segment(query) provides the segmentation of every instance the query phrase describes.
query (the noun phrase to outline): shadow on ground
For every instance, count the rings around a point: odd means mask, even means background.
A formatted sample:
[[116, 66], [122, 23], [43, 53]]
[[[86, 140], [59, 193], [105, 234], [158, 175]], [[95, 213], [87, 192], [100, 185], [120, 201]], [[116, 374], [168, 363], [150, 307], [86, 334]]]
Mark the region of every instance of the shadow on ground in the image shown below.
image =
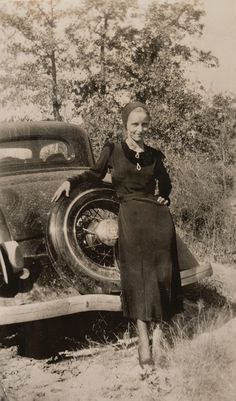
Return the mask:
[[132, 337], [134, 330], [134, 326], [130, 324], [127, 320], [123, 318], [122, 313], [102, 312], [89, 312], [33, 322], [29, 322], [17, 325], [6, 326], [0, 329], [0, 344], [4, 347], [17, 346], [17, 350], [19, 355], [37, 359], [42, 359], [57, 355], [60, 351], [80, 349], [98, 344], [102, 344], [116, 342], [118, 338], [122, 338], [125, 332], [129, 331]]
[[[76, 350], [102, 344], [111, 343], [115, 343], [119, 339], [123, 339], [126, 333], [130, 337], [136, 335], [134, 324], [128, 322], [120, 312], [90, 312], [33, 322], [24, 323], [19, 325], [13, 325], [0, 328], [0, 346], [5, 347], [16, 346], [19, 355], [37, 359], [53, 357], [66, 350]], [[226, 309], [226, 320], [229, 320], [233, 310], [235, 311], [220, 291], [219, 284], [212, 281], [208, 283], [198, 284], [184, 289], [184, 297], [185, 311], [178, 318], [178, 329], [185, 330], [184, 335], [190, 338], [196, 333], [196, 328], [200, 321], [206, 320], [207, 314], [217, 316], [219, 310]], [[165, 327], [165, 331], [169, 332], [174, 330], [175, 322]]]

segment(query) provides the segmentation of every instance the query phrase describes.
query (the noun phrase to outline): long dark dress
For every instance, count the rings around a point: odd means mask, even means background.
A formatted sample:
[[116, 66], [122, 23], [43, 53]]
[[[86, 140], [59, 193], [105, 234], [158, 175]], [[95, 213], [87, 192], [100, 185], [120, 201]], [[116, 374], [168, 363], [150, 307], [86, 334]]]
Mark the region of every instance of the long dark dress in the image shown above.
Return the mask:
[[112, 182], [120, 202], [120, 206], [118, 219], [119, 235], [118, 245], [123, 307], [123, 314], [130, 319], [140, 319], [144, 321], [159, 321], [163, 319], [167, 320], [182, 309], [182, 303], [180, 277], [178, 264], [174, 224], [168, 206], [159, 205], [155, 196], [156, 180], [158, 180], [159, 195], [168, 199], [171, 189], [171, 182], [163, 163], [164, 154], [146, 145], [138, 160], [134, 151], [130, 149], [126, 143], [122, 142], [121, 144], [106, 144], [101, 153], [99, 160], [93, 168], [79, 176], [71, 177], [70, 181], [74, 186], [78, 181], [91, 180], [101, 180], [109, 169], [111, 170]]

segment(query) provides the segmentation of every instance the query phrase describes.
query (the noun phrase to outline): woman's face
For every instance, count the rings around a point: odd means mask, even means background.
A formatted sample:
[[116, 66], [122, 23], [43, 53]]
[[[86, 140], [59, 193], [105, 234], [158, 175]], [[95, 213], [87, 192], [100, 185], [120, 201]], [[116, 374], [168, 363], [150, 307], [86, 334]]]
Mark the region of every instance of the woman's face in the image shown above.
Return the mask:
[[140, 142], [142, 141], [144, 136], [148, 130], [149, 126], [150, 119], [145, 110], [141, 108], [136, 108], [138, 109], [135, 109], [129, 114], [127, 122], [127, 130], [126, 128], [128, 138], [132, 139], [136, 142]]

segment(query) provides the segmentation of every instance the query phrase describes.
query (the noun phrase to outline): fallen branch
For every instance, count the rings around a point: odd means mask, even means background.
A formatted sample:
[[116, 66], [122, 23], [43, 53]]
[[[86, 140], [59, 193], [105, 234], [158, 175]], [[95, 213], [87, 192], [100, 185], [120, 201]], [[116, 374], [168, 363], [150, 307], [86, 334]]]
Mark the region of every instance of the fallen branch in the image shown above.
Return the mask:
[[136, 337], [131, 337], [133, 338], [125, 339], [119, 339], [115, 344], [111, 343], [94, 347], [86, 348], [79, 350], [67, 351], [61, 352], [56, 356], [50, 359], [47, 363], [51, 364], [52, 363], [57, 363], [67, 359], [76, 359], [94, 356], [112, 349], [118, 349], [125, 348], [127, 349], [134, 345], [138, 343], [138, 338]]
[[0, 401], [8, 401], [5, 390], [4, 389], [2, 385], [0, 383]]

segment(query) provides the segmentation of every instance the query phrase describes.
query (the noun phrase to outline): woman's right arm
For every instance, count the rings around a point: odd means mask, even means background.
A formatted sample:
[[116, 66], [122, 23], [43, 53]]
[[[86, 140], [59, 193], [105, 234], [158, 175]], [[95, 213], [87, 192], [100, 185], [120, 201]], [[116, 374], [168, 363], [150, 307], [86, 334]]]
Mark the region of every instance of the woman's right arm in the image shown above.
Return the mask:
[[61, 186], [57, 190], [52, 198], [52, 202], [58, 200], [63, 193], [65, 193], [65, 196], [69, 197], [71, 189], [78, 185], [80, 183], [91, 181], [97, 182], [102, 180], [105, 176], [109, 167], [109, 160], [112, 153], [113, 148], [114, 144], [107, 142], [104, 146], [102, 150], [99, 158], [95, 165], [89, 170], [83, 173], [69, 178], [61, 184]]

